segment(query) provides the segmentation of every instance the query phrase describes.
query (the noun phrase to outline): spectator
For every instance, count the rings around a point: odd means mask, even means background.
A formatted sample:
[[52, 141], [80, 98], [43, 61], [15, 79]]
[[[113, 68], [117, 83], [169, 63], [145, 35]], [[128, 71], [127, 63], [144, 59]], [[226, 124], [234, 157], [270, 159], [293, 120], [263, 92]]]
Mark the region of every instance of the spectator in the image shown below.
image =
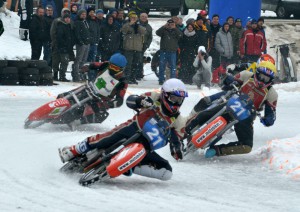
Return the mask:
[[210, 31], [210, 26], [208, 22], [207, 23], [207, 18], [208, 14], [206, 10], [202, 10], [198, 13], [197, 17], [201, 17], [208, 31]]
[[124, 26], [120, 29], [123, 35], [123, 46], [124, 56], [126, 57], [127, 61], [127, 65], [125, 69], [125, 74], [129, 84], [138, 84], [136, 80], [137, 78], [137, 73], [139, 69], [139, 64], [143, 59], [143, 47], [144, 37], [146, 33], [146, 28], [145, 28], [139, 24], [137, 15], [135, 13], [131, 13], [129, 17], [129, 22], [123, 25]]
[[58, 17], [59, 11], [61, 11], [63, 8], [63, 1], [61, 0], [42, 0], [41, 3], [43, 8], [44, 8], [48, 5], [51, 5], [53, 9], [53, 17], [56, 18]]
[[[265, 28], [266, 27], [262, 25], [264, 25], [264, 18], [262, 17], [261, 16], [258, 20], [257, 26], [258, 28], [264, 35], [266, 38]], [[265, 49], [264, 54], [268, 53], [267, 52], [267, 47], [266, 50]]]
[[114, 8], [110, 8], [109, 11], [109, 15], [112, 15], [113, 18], [116, 19], [118, 14], [116, 9]]
[[46, 31], [45, 25], [46, 27], [46, 25], [44, 17], [44, 9], [40, 7], [38, 7], [36, 11], [36, 14], [32, 15], [32, 18], [29, 27], [29, 35], [32, 53], [31, 56], [31, 60], [39, 60], [41, 53], [43, 45], [47, 38]]
[[43, 44], [44, 55], [43, 60], [46, 60], [48, 64], [48, 66], [50, 66], [52, 65], [51, 54], [51, 43], [50, 30], [54, 19], [53, 14], [53, 9], [51, 5], [47, 5], [45, 9], [46, 11], [45, 18], [44, 16], [45, 22], [45, 30], [46, 36], [45, 41]]
[[179, 43], [180, 50], [180, 57], [181, 67], [178, 76], [179, 80], [180, 78], [184, 83], [188, 84], [192, 84], [192, 78], [195, 74], [195, 70], [193, 66], [193, 61], [195, 57], [197, 54], [197, 49], [199, 45], [198, 41], [198, 37], [195, 31], [193, 23], [189, 23], [183, 33], [183, 37], [181, 39]]
[[251, 17], [248, 17], [246, 21], [246, 27], [244, 28], [245, 30], [250, 29], [251, 29], [251, 25], [252, 19]]
[[82, 9], [78, 11], [77, 21], [76, 19], [75, 24], [75, 32], [74, 32], [76, 40], [76, 56], [74, 64], [74, 68], [72, 71], [72, 77], [74, 82], [77, 82], [83, 80], [81, 76], [80, 75], [79, 70], [87, 60], [91, 39], [88, 22], [86, 20], [87, 13], [86, 10]]
[[77, 4], [72, 4], [70, 8], [71, 15], [70, 13], [71, 17], [71, 19], [74, 23], [75, 22], [77, 18], [78, 6]]
[[175, 22], [171, 19], [169, 19], [165, 25], [159, 28], [156, 32], [157, 35], [161, 37], [160, 46], [160, 54], [159, 75], [159, 84], [162, 85], [165, 80], [165, 74], [166, 64], [168, 63], [170, 66], [171, 78], [176, 78], [176, 54], [178, 47], [178, 43], [182, 36], [182, 32], [177, 28], [176, 27]]
[[195, 19], [194, 18], [190, 18], [186, 21], [186, 25], [190, 24], [190, 23], [194, 25], [195, 21]]
[[120, 46], [121, 34], [119, 28], [114, 24], [114, 20], [112, 16], [107, 14], [106, 18], [106, 22], [102, 27], [100, 31], [100, 35], [99, 48], [101, 55], [101, 61], [108, 61], [113, 54], [117, 51], [119, 50]]
[[240, 48], [241, 58], [242, 58], [247, 62], [256, 62], [260, 56], [266, 49], [267, 43], [264, 34], [258, 29], [257, 24], [257, 22], [254, 18], [251, 23], [251, 29], [246, 30], [243, 34], [242, 38], [240, 40]]
[[69, 55], [73, 50], [73, 33], [71, 25], [71, 17], [67, 12], [57, 24], [56, 36], [57, 46], [59, 57], [59, 62], [54, 65], [56, 66], [53, 66], [53, 71], [55, 76], [57, 76], [59, 72], [59, 81], [68, 82], [71, 80], [66, 79], [66, 73], [68, 65], [69, 59]]
[[210, 44], [208, 50], [209, 53], [212, 58], [212, 68], [213, 70], [220, 66], [220, 56], [218, 52], [215, 47], [215, 43], [216, 35], [219, 31], [221, 29], [221, 25], [219, 23], [219, 15], [215, 14], [212, 17], [212, 21], [210, 25], [211, 34], [210, 35]]
[[202, 84], [203, 85], [209, 87], [210, 87], [211, 77], [211, 71], [212, 61], [212, 57], [208, 55], [204, 46], [200, 46], [198, 49], [198, 54], [195, 59], [193, 65], [196, 69], [196, 73], [193, 77], [193, 81], [197, 86], [200, 90]]
[[232, 63], [233, 52], [233, 48], [232, 37], [230, 31], [229, 32], [230, 27], [229, 23], [225, 22], [223, 25], [221, 30], [217, 33], [216, 37], [215, 46], [217, 50], [221, 57], [221, 64], [224, 66], [226, 66]]
[[90, 62], [95, 62], [96, 60], [97, 51], [98, 45], [100, 38], [100, 27], [97, 20], [95, 13], [95, 9], [93, 8], [89, 8], [87, 11], [88, 16], [87, 19], [88, 24], [89, 28], [90, 36], [90, 43], [88, 56], [87, 61]]
[[186, 27], [183, 23], [183, 21], [182, 17], [178, 17], [178, 20], [176, 25], [179, 29], [179, 30], [183, 32]]
[[[141, 26], [143, 26], [146, 30], [146, 32], [144, 36], [144, 39], [142, 53], [143, 57], [145, 55], [145, 51], [148, 49], [152, 42], [153, 38], [152, 32], [152, 28], [148, 22], [148, 17], [147, 13], [141, 13], [140, 16], [140, 22]], [[139, 68], [137, 74], [137, 80], [141, 80], [143, 77], [144, 76], [143, 65], [144, 63], [142, 58], [142, 61], [139, 62]]]
[[118, 11], [118, 13], [114, 23], [116, 24], [114, 25], [117, 25], [119, 29], [121, 29], [125, 22], [125, 18], [124, 11], [123, 9], [118, 9], [117, 13]]
[[97, 9], [96, 11], [96, 15], [98, 23], [100, 27], [101, 28], [105, 23], [104, 11], [101, 9]]
[[[54, 19], [54, 21], [52, 23], [50, 31], [51, 42], [52, 52], [52, 67], [56, 67], [59, 66], [60, 60], [60, 55], [58, 51], [58, 47], [56, 39], [57, 35], [57, 24], [62, 21], [62, 17], [66, 14], [70, 14], [70, 10], [67, 8], [63, 8], [61, 12], [61, 17]], [[58, 79], [58, 72], [54, 73], [53, 79], [57, 81]], [[71, 54], [68, 56], [71, 57]], [[72, 56], [74, 57], [74, 53]], [[72, 24], [71, 25], [72, 27]]]
[[201, 46], [205, 46], [207, 49], [209, 45], [208, 46], [209, 41], [209, 37], [208, 28], [207, 30], [205, 23], [204, 25], [204, 21], [205, 19], [200, 16], [198, 16], [194, 25], [194, 27], [198, 37], [198, 41]]
[[0, 36], [3, 34], [4, 30], [4, 28], [2, 20], [0, 18]]
[[240, 59], [240, 51], [239, 46], [240, 40], [244, 31], [244, 30], [242, 26], [242, 20], [239, 18], [238, 17], [235, 21], [235, 27], [233, 28], [231, 33], [233, 45], [233, 57], [234, 63], [238, 63]]
[[234, 17], [232, 16], [228, 16], [230, 17], [227, 17], [226, 21], [229, 25], [229, 31], [231, 34], [231, 31], [234, 27]]

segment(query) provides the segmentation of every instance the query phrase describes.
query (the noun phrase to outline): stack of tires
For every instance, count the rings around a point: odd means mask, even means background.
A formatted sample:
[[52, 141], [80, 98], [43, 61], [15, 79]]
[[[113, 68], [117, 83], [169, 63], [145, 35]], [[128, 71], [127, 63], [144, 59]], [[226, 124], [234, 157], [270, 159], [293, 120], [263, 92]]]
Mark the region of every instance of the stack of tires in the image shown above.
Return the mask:
[[35, 86], [40, 85], [44, 85], [48, 86], [53, 85], [53, 80], [51, 67], [48, 66], [46, 61], [42, 60], [24, 60], [26, 61], [18, 60], [0, 60], [0, 85], [24, 85], [28, 86], [33, 85]]

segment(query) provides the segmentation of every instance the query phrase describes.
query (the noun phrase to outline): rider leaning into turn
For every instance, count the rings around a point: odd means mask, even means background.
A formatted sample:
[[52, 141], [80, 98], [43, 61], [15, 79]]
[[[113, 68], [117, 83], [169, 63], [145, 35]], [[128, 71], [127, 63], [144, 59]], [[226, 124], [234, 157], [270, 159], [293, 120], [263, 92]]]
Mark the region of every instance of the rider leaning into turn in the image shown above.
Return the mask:
[[[96, 62], [91, 63], [82, 67], [82, 72], [91, 72], [95, 74], [94, 78], [89, 83], [92, 90], [95, 95], [94, 99], [88, 103], [92, 108], [94, 112], [80, 120], [81, 124], [92, 123], [101, 123], [103, 120], [103, 112], [108, 110], [110, 108], [116, 108], [121, 107], [124, 101], [124, 98], [128, 85], [124, 76], [123, 70], [127, 63], [125, 56], [119, 53], [115, 53], [117, 54], [112, 55], [109, 61], [103, 62], [102, 63]], [[58, 98], [61, 98], [69, 93], [58, 94]]]
[[[65, 147], [60, 151], [60, 155], [62, 162], [66, 162], [78, 156], [86, 153], [96, 148], [101, 149], [105, 149], [110, 147], [117, 142], [124, 138], [128, 139], [139, 130], [142, 129], [145, 123], [148, 119], [157, 115], [167, 121], [171, 130], [170, 136], [167, 138], [170, 142], [171, 155], [176, 159], [182, 159], [182, 145], [180, 141], [184, 135], [185, 119], [180, 114], [179, 110], [185, 98], [188, 94], [185, 86], [179, 79], [169, 79], [162, 84], [161, 92], [148, 92], [142, 95], [130, 95], [126, 102], [129, 108], [140, 111], [133, 117], [126, 122], [121, 124], [110, 131], [92, 136], [77, 144], [69, 147]], [[158, 155], [155, 151], [149, 151], [145, 157], [132, 171], [136, 174], [162, 180], [169, 180], [172, 176], [172, 168], [167, 160]], [[156, 105], [155, 110], [150, 106]]]
[[[268, 127], [273, 125], [276, 119], [276, 107], [278, 95], [272, 85], [276, 74], [277, 73], [274, 59], [269, 55], [265, 54], [260, 57], [256, 65], [256, 70], [252, 72], [246, 70], [241, 72], [234, 76], [228, 75], [224, 80], [224, 90], [233, 89], [233, 84], [238, 86], [241, 93], [249, 96], [253, 102], [255, 110], [250, 117], [234, 125], [234, 129], [238, 139], [238, 141], [219, 145], [213, 145], [205, 152], [205, 157], [209, 158], [215, 156], [222, 156], [236, 154], [245, 154], [251, 152], [253, 145], [253, 122], [256, 116], [256, 111], [262, 111], [264, 108], [264, 117], [260, 118], [263, 125]], [[189, 135], [195, 126], [204, 124], [208, 120], [217, 112], [225, 105], [222, 105], [210, 110], [202, 111], [211, 104], [211, 102], [219, 98], [227, 92], [223, 91], [214, 95], [202, 98], [194, 107], [191, 113], [192, 119], [187, 123], [186, 132]]]

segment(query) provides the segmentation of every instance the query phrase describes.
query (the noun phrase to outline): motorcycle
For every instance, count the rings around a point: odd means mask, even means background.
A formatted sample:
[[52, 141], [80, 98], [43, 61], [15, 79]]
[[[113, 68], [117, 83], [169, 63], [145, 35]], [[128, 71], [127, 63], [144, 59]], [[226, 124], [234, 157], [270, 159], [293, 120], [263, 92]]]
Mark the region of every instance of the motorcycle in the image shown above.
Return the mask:
[[117, 142], [109, 148], [105, 149], [95, 149], [71, 160], [59, 170], [65, 173], [71, 173], [78, 172], [83, 174], [79, 181], [79, 184], [86, 186], [98, 181], [102, 182], [111, 178], [115, 178], [130, 171], [134, 167], [140, 163], [146, 155], [148, 151], [154, 151], [163, 147], [167, 144], [167, 138], [170, 133], [169, 124], [160, 117], [156, 116], [147, 120], [141, 130], [139, 130], [128, 139], [123, 139]]
[[[97, 93], [94, 87], [94, 84], [90, 82], [75, 89], [65, 93], [59, 98], [56, 99], [43, 105], [32, 112], [30, 114], [25, 121], [24, 128], [29, 129], [36, 128], [46, 123], [59, 124], [66, 124], [72, 129], [70, 130], [74, 130], [74, 125], [71, 124], [73, 121], [78, 120], [95, 113], [99, 109], [95, 108], [94, 103], [96, 99], [96, 102], [101, 105], [104, 101], [95, 93]], [[101, 110], [97, 116], [97, 122], [101, 123], [107, 118], [109, 114], [106, 108], [102, 106]]]
[[219, 111], [214, 115], [210, 119], [200, 126], [199, 125], [195, 127], [191, 130], [191, 134], [188, 138], [188, 142], [184, 155], [186, 155], [199, 149], [205, 149], [217, 143], [222, 137], [225, 133], [229, 133], [234, 125], [239, 122], [251, 116], [252, 113], [253, 103], [249, 96], [244, 94], [240, 94], [237, 87], [233, 85], [234, 89], [228, 91], [225, 95], [220, 98], [216, 100], [207, 108], [203, 111], [207, 111], [219, 106], [223, 105]]

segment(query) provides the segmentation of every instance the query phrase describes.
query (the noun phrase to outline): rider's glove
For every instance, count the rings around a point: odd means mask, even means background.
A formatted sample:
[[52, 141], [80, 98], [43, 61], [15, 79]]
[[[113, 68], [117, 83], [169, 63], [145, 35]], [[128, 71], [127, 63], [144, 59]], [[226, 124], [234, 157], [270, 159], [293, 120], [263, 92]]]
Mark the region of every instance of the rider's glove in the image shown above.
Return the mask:
[[151, 107], [153, 105], [153, 101], [150, 97], [146, 97], [142, 99], [141, 102], [141, 106], [145, 108]]
[[171, 142], [170, 144], [170, 148], [172, 157], [176, 160], [183, 159], [183, 144], [180, 142], [178, 142], [175, 146], [175, 144]]

